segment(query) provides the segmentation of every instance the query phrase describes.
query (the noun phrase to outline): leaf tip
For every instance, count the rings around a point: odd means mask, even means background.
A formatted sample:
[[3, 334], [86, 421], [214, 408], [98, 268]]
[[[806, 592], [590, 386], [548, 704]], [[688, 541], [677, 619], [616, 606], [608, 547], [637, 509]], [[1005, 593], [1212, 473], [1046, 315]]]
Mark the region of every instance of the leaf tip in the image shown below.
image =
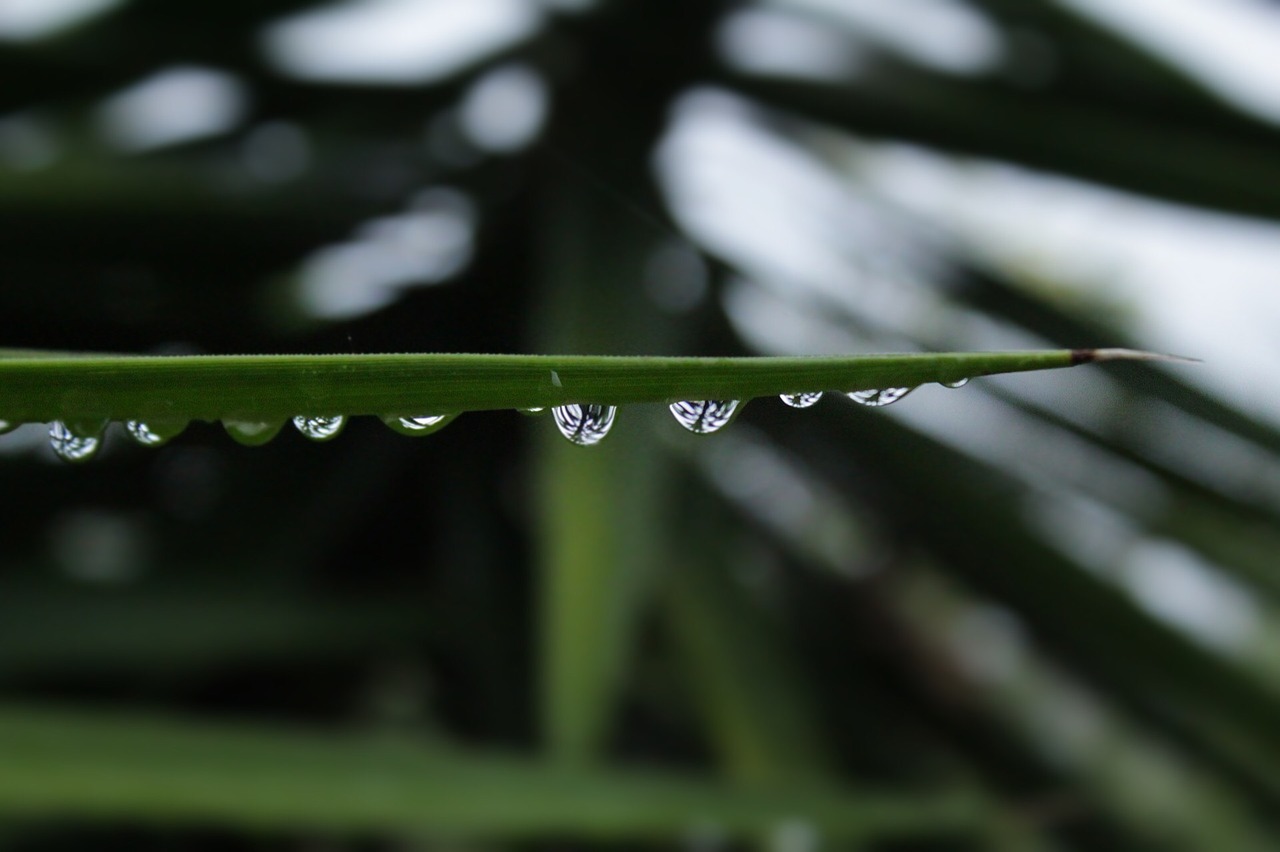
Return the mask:
[[1074, 365], [1110, 361], [1156, 361], [1180, 363], [1202, 363], [1202, 359], [1188, 357], [1176, 355], [1121, 348], [1103, 348], [1101, 349], [1077, 349], [1071, 351], [1071, 363]]

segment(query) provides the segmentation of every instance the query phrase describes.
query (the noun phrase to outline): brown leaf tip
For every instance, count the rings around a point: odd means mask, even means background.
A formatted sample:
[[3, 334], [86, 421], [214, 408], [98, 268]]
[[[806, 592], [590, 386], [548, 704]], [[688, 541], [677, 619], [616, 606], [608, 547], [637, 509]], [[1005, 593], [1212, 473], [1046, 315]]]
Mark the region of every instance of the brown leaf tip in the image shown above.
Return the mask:
[[1201, 359], [1192, 358], [1175, 355], [1120, 348], [1105, 348], [1101, 349], [1077, 349], [1071, 351], [1071, 365], [1108, 361], [1158, 361], [1182, 363], [1201, 363]]

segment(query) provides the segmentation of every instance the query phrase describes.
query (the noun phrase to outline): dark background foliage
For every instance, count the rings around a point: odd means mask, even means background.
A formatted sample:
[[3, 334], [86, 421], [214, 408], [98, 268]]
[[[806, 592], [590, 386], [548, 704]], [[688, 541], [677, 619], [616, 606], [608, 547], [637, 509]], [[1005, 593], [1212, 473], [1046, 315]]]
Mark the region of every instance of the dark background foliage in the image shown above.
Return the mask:
[[[963, 392], [924, 388], [886, 412], [829, 398], [805, 412], [758, 400], [725, 433], [699, 439], [647, 407], [622, 410], [615, 435], [591, 451], [567, 445], [546, 419], [477, 412], [420, 441], [357, 418], [336, 441], [315, 445], [290, 429], [261, 449], [237, 446], [217, 424], [196, 423], [163, 449], [135, 447], [115, 425], [99, 458], [78, 466], [54, 460], [38, 423], [0, 439], [5, 510], [0, 567], [0, 742], [26, 758], [0, 761], [0, 848], [423, 848], [555, 843], [714, 844], [718, 833], [675, 806], [645, 829], [642, 797], [579, 798], [548, 826], [479, 815], [434, 823], [429, 790], [417, 793], [424, 816], [327, 820], [321, 805], [286, 818], [270, 810], [318, 783], [356, 783], [338, 763], [269, 782], [289, 753], [238, 744], [242, 729], [313, 736], [312, 746], [385, 737], [513, 757], [533, 774], [493, 782], [494, 812], [542, 811], [543, 771], [655, 771], [768, 797], [808, 785], [846, 795], [851, 808], [887, 795], [909, 818], [858, 840], [868, 848], [1269, 849], [1280, 799], [1279, 667], [1273, 658], [1278, 430], [1255, 410], [1187, 381], [1193, 368], [1122, 367], [972, 382]], [[727, 354], [1145, 345], [1120, 297], [979, 251], [944, 214], [924, 216], [875, 180], [886, 151], [954, 170], [1027, 167], [1212, 212], [1280, 218], [1280, 134], [1169, 60], [1057, 2], [982, 0], [970, 6], [1005, 48], [980, 69], [942, 70], [818, 4], [602, 0], [585, 6], [422, 1], [422, 28], [488, 8], [525, 28], [440, 65], [378, 80], [308, 76], [279, 45], [312, 3], [129, 0], [46, 36], [13, 39], [0, 53], [0, 338], [7, 347], [116, 352], [534, 352]], [[207, 777], [213, 806], [107, 802], [168, 756]], [[791, 818], [764, 832], [722, 829], [788, 852], [854, 843], [802, 796]], [[199, 726], [208, 749], [190, 753], [146, 739], [152, 723]], [[129, 114], [129, 87], [174, 72], [187, 84]], [[802, 74], [761, 67], [798, 27], [814, 55], [789, 55]], [[147, 137], [166, 117], [217, 114], [184, 139]], [[365, 58], [395, 51], [394, 29], [359, 46]], [[963, 819], [937, 818], [937, 797], [964, 800]], [[310, 62], [341, 61], [342, 46], [311, 46]], [[135, 719], [140, 741], [110, 726]], [[461, 35], [422, 48], [446, 53]], [[452, 769], [426, 777], [447, 790]]]

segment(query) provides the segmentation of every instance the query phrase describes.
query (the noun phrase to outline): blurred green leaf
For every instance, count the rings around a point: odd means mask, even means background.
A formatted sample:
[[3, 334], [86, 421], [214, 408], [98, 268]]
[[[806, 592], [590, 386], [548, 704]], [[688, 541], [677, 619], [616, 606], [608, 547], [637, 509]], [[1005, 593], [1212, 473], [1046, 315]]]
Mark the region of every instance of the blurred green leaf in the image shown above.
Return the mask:
[[732, 835], [768, 831], [799, 818], [831, 838], [863, 839], [954, 834], [970, 830], [984, 816], [973, 798], [953, 795], [898, 795], [817, 787], [740, 790], [674, 774], [553, 769], [525, 759], [463, 752], [404, 739], [184, 722], [158, 717], [43, 711], [9, 706], [0, 710], [0, 747], [7, 767], [0, 775], [0, 810], [11, 818], [130, 817], [177, 823], [283, 829], [328, 829], [360, 833], [409, 830], [494, 837], [564, 836], [676, 838], [710, 824]]
[[732, 531], [719, 514], [689, 505], [682, 519], [673, 522], [687, 543], [675, 553], [671, 570], [664, 573], [664, 601], [668, 628], [683, 660], [688, 684], [701, 709], [707, 735], [717, 749], [729, 777], [745, 783], [763, 784], [799, 782], [821, 778], [828, 768], [809, 689], [782, 626], [744, 587], [740, 575], [750, 568], [733, 564]]

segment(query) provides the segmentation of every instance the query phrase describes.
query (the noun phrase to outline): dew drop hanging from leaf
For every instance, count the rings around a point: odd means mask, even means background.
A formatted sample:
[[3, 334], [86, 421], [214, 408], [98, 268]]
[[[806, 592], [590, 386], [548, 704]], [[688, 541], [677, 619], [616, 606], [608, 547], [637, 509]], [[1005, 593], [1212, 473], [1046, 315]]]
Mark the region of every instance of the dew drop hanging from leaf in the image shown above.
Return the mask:
[[335, 438], [342, 430], [345, 425], [346, 419], [344, 415], [322, 416], [310, 416], [300, 415], [293, 418], [292, 422], [299, 432], [311, 439], [317, 441], [326, 441]]
[[616, 406], [591, 404], [568, 404], [553, 408], [553, 415], [556, 425], [563, 436], [573, 443], [582, 446], [589, 446], [597, 444], [606, 437], [612, 427], [616, 413]]
[[139, 420], [130, 420], [125, 422], [125, 428], [129, 435], [139, 444], [150, 447], [158, 447], [171, 440], [185, 430], [188, 424], [186, 420], [162, 418], [145, 421]]
[[50, 427], [50, 447], [56, 455], [66, 461], [75, 462], [87, 461], [95, 456], [102, 444], [102, 434], [105, 427], [105, 421], [99, 424], [65, 423], [61, 421], [54, 421]]
[[850, 392], [847, 395], [850, 399], [859, 404], [870, 407], [883, 407], [898, 401], [913, 391], [913, 387], [892, 387], [890, 388], [861, 390]]
[[801, 409], [808, 408], [816, 404], [823, 397], [823, 392], [818, 391], [816, 392], [804, 392], [780, 395], [781, 400], [787, 405], [793, 408]]
[[278, 434], [283, 427], [285, 421], [223, 419], [222, 423], [225, 430], [236, 442], [246, 446], [260, 446], [267, 443]]
[[730, 423], [739, 405], [739, 400], [697, 400], [695, 401], [683, 401], [671, 404], [669, 409], [679, 424], [695, 434], [709, 434], [717, 431]]
[[390, 428], [400, 434], [412, 437], [418, 437], [428, 435], [438, 431], [450, 423], [458, 415], [454, 414], [431, 414], [429, 415], [387, 415], [382, 418], [384, 423]]

